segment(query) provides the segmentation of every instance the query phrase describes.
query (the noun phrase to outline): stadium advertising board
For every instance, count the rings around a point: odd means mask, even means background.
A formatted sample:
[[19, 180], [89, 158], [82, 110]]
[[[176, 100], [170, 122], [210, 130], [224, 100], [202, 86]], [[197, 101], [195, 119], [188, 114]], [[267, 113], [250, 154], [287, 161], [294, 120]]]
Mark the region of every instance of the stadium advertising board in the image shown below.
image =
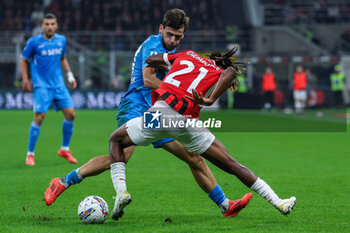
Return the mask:
[[[112, 109], [116, 108], [119, 104], [122, 98], [126, 93], [125, 91], [72, 91], [71, 95], [76, 109]], [[19, 91], [14, 91], [0, 91], [0, 109], [33, 109], [33, 93], [26, 93]]]

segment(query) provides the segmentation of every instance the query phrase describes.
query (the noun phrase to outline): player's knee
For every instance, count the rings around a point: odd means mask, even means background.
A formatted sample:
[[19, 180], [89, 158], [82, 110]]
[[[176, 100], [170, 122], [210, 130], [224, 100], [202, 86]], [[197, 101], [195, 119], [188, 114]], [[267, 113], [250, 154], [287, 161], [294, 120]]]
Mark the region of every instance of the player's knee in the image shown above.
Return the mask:
[[188, 165], [194, 168], [199, 167], [201, 167], [202, 164], [205, 163], [205, 162], [202, 156], [198, 155], [199, 154], [192, 153], [192, 154], [187, 161]]
[[45, 117], [45, 114], [36, 114], [34, 118], [34, 121], [39, 125], [41, 125]]
[[115, 131], [111, 134], [109, 138], [109, 142], [110, 144], [113, 143], [119, 143], [121, 142], [121, 138], [118, 133], [118, 130]]
[[72, 121], [75, 119], [75, 112], [73, 111], [67, 115], [67, 120]]

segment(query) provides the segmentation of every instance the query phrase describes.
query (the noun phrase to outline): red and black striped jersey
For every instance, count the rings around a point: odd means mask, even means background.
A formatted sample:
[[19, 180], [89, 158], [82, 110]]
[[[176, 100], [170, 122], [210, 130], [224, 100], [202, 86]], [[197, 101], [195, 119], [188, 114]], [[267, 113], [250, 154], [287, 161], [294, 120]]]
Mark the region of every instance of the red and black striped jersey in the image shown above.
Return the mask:
[[170, 70], [163, 80], [159, 88], [153, 91], [152, 97], [153, 103], [159, 98], [163, 99], [173, 109], [186, 117], [193, 118], [199, 118], [199, 112], [202, 107], [185, 97], [186, 96], [192, 96], [192, 89], [195, 89], [199, 93], [203, 93], [204, 96], [210, 88], [218, 81], [220, 75], [224, 70], [215, 65], [215, 61], [201, 57], [193, 51], [189, 50], [184, 52], [171, 54], [164, 54], [163, 59], [171, 68]]

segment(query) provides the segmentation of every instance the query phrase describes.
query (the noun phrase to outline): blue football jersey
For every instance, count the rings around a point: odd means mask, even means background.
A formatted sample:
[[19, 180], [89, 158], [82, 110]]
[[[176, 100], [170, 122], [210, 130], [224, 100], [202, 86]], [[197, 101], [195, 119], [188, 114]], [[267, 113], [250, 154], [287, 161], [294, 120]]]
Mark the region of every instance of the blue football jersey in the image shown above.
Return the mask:
[[[137, 50], [135, 54], [132, 66], [132, 71], [130, 79], [130, 83], [128, 91], [130, 92], [134, 90], [140, 90], [142, 93], [146, 102], [150, 106], [152, 105], [151, 100], [151, 94], [152, 90], [144, 86], [142, 71], [147, 65], [146, 60], [149, 56], [156, 54], [165, 53], [173, 53], [177, 50], [175, 49], [171, 51], [167, 51], [163, 46], [160, 33], [157, 35], [153, 35], [143, 42]], [[161, 80], [166, 76], [166, 72], [157, 72], [157, 78]]]
[[44, 38], [43, 33], [32, 37], [28, 40], [24, 49], [22, 53], [22, 57], [30, 61], [31, 65], [31, 75], [34, 88], [35, 87], [43, 87], [52, 88], [61, 86], [65, 86], [62, 73], [61, 64], [61, 60], [62, 56], [66, 55], [66, 38], [62, 35], [55, 33], [52, 39], [48, 39]]

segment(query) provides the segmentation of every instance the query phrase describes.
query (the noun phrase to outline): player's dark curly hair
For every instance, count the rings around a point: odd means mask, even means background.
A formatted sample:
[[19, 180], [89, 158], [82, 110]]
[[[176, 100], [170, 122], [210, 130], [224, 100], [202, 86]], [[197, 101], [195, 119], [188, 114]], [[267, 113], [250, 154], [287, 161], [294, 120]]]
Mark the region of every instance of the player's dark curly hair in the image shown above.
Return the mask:
[[241, 71], [240, 67], [237, 66], [237, 64], [244, 64], [246, 63], [239, 62], [235, 62], [235, 58], [233, 55], [237, 52], [238, 48], [238, 47], [236, 44], [233, 49], [224, 54], [221, 53], [216, 51], [217, 52], [212, 52], [209, 56], [209, 58], [215, 61], [216, 65], [224, 69], [228, 68], [229, 67], [233, 67], [236, 71], [236, 77], [235, 77], [231, 86], [231, 90], [235, 90], [238, 88], [239, 82], [237, 76], [238, 75], [242, 75], [242, 71]]

